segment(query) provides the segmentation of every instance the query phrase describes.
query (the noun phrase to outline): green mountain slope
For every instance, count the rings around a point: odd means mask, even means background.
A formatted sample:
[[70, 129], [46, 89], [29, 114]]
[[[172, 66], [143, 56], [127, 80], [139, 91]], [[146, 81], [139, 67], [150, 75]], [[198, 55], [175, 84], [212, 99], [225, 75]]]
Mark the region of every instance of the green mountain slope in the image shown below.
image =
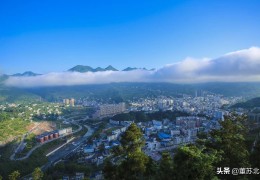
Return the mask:
[[11, 102], [9, 103], [18, 102], [29, 101], [29, 102], [33, 101], [37, 101], [41, 98], [37, 94], [29, 92], [29, 91], [25, 89], [13, 88], [6, 87], [1, 85], [0, 88], [0, 103]]
[[250, 109], [256, 107], [260, 107], [260, 97], [256, 97], [258, 98], [254, 98], [249, 100], [245, 102], [238, 103], [232, 106], [234, 108], [241, 108]]
[[160, 83], [116, 83], [93, 85], [64, 86], [48, 87], [22, 88], [13, 88], [4, 86], [2, 81], [2, 86], [0, 83], [0, 102], [12, 102], [26, 100], [36, 100], [40, 98], [40, 97], [47, 101], [61, 101], [65, 98], [72, 98], [78, 99], [86, 97], [92, 99], [97, 99], [107, 101], [115, 102], [119, 102], [127, 100], [143, 98], [150, 97], [165, 96], [182, 97], [182, 94], [186, 94], [194, 96], [196, 90], [208, 91], [226, 96], [242, 96], [248, 99], [250, 98], [259, 97], [260, 91], [260, 83], [216, 83], [194, 84], [182, 84]]

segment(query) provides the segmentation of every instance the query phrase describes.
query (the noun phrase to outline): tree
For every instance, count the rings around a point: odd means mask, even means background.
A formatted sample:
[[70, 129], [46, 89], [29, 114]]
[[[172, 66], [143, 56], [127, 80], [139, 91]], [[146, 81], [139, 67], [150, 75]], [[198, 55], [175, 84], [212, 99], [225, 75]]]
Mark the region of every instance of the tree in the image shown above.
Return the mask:
[[[121, 142], [121, 146], [116, 148], [116, 152], [117, 159], [119, 159], [116, 165], [112, 165], [111, 163], [106, 164], [105, 168], [104, 169], [104, 177], [107, 179], [126, 179], [133, 180], [143, 178], [145, 175], [147, 165], [149, 161], [149, 159], [141, 150], [141, 149], [144, 144], [143, 136], [141, 131], [135, 124], [131, 124], [122, 136], [120, 142]], [[115, 169], [115, 171], [113, 170], [111, 169]]]
[[127, 154], [128, 155], [134, 152], [139, 151], [140, 153], [141, 149], [141, 148], [144, 144], [143, 135], [141, 131], [136, 125], [137, 124], [132, 123], [125, 132], [122, 136], [120, 142], [124, 150]]
[[9, 176], [9, 180], [18, 180], [20, 178], [20, 174], [19, 171], [16, 171], [12, 172]]
[[149, 158], [148, 162], [146, 166], [146, 170], [144, 174], [145, 177], [150, 180], [156, 179], [156, 176], [159, 170], [158, 164], [150, 157], [147, 158]]
[[0, 180], [3, 180], [3, 178], [0, 174]]
[[[244, 116], [240, 116], [233, 114], [230, 115], [225, 117], [224, 121], [221, 121], [220, 124], [221, 125], [220, 129], [216, 129], [211, 131], [209, 135], [209, 140], [206, 144], [207, 148], [216, 150], [221, 158], [221, 160], [216, 163], [214, 167], [229, 167], [230, 169], [234, 168], [245, 167], [250, 167], [249, 160], [249, 153], [246, 146], [245, 140], [245, 136], [247, 132], [246, 125], [245, 127], [246, 121], [246, 117]], [[236, 177], [232, 175], [228, 176], [224, 174], [222, 178], [236, 179], [238, 177]], [[220, 177], [223, 175], [219, 175]]]
[[260, 141], [259, 139], [256, 143], [250, 156], [250, 160], [251, 160], [252, 167], [260, 167]]
[[41, 180], [42, 179], [44, 175], [42, 171], [38, 166], [37, 168], [35, 168], [32, 174], [33, 180]]
[[[259, 168], [260, 166], [260, 140], [258, 140], [253, 148], [253, 149], [250, 155], [250, 161], [252, 165], [253, 168]], [[259, 179], [259, 176], [258, 175], [255, 175], [250, 177], [252, 179], [257, 179], [255, 180]]]
[[246, 117], [242, 116], [235, 115], [225, 116], [225, 120], [220, 122], [221, 128], [216, 130], [213, 130], [210, 134], [210, 138], [211, 140], [208, 145], [209, 148], [213, 148], [215, 149], [221, 154], [222, 160], [218, 162], [219, 167], [228, 167], [232, 168], [237, 167], [249, 167], [249, 153], [246, 147], [245, 140], [245, 135], [247, 131], [244, 125]]
[[169, 180], [173, 179], [173, 161], [169, 153], [163, 153], [162, 156], [162, 158], [160, 162], [159, 167], [158, 179], [162, 179]]
[[146, 171], [146, 167], [148, 162], [148, 158], [144, 153], [140, 152], [134, 152], [128, 157], [120, 162], [120, 164], [116, 166], [116, 179], [134, 180], [143, 179], [144, 175], [144, 174]]
[[172, 176], [176, 179], [192, 179], [196, 180], [205, 179], [212, 179], [216, 178], [215, 176], [216, 172], [214, 167], [214, 163], [218, 160], [217, 154], [216, 152], [208, 153], [203, 152], [203, 149], [201, 149], [194, 145], [186, 145], [188, 146], [183, 146], [178, 149], [174, 157], [173, 166], [173, 170], [174, 176]]
[[117, 175], [115, 174], [117, 173], [116, 170], [116, 165], [114, 165], [110, 162], [112, 161], [107, 160], [105, 163], [103, 171], [104, 175], [104, 178], [107, 179], [112, 180], [116, 179]]

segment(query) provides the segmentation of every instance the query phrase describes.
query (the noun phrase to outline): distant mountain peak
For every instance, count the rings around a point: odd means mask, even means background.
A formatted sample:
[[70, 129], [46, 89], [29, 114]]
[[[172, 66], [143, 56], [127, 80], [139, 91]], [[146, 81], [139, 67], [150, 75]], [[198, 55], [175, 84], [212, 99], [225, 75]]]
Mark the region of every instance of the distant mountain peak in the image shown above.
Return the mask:
[[32, 76], [37, 76], [42, 74], [38, 74], [31, 71], [26, 71], [23, 73], [18, 73], [11, 75], [14, 76], [29, 76], [27, 77]]
[[123, 71], [127, 71], [140, 70], [148, 70], [145, 68], [140, 68], [132, 67], [128, 67], [122, 70]]
[[139, 68], [133, 67], [128, 67], [122, 70], [125, 71], [130, 71], [138, 69]]
[[95, 72], [105, 71], [106, 70], [100, 67], [96, 67], [98, 68], [94, 69], [94, 73]]
[[110, 65], [106, 67], [105, 70], [110, 71], [119, 71], [117, 69]]
[[79, 65], [77, 65], [72, 68], [67, 71], [78, 72], [82, 72], [80, 73], [89, 72], [94, 72], [109, 71], [119, 71], [112, 66], [110, 64], [108, 67], [104, 68], [99, 67], [95, 68], [93, 68], [89, 66]]
[[81, 73], [86, 72], [93, 72], [94, 70], [92, 67], [88, 66], [81, 65], [77, 65], [72, 68], [67, 71], [78, 72], [83, 72]]
[[[105, 68], [100, 67], [94, 68], [90, 66], [81, 65], [77, 65], [67, 71], [78, 72], [82, 72], [80, 73], [89, 72], [95, 72], [110, 71], [119, 71], [119, 70], [115, 68], [111, 65], [109, 65]], [[144, 68], [128, 67], [124, 69], [121, 71], [125, 71], [140, 70], [145, 70], [149, 71], [148, 69]], [[151, 69], [151, 71], [153, 70], [155, 69]]]

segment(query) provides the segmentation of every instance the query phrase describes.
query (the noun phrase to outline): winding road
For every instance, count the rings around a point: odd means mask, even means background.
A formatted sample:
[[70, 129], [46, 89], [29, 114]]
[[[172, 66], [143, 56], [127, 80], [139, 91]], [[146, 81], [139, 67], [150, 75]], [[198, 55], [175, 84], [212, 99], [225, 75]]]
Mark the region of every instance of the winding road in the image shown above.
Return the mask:
[[86, 125], [85, 126], [88, 130], [86, 134], [77, 140], [73, 142], [75, 142], [76, 146], [71, 143], [70, 143], [65, 146], [64, 146], [51, 155], [50, 155], [48, 159], [48, 163], [45, 164], [42, 168], [43, 171], [49, 168], [50, 166], [73, 152], [74, 152], [93, 134], [94, 130], [90, 127]]
[[[65, 136], [61, 136], [57, 138], [50, 140], [40, 144], [38, 144], [31, 149], [25, 156], [19, 158], [15, 158], [15, 156], [20, 147], [24, 142], [25, 137], [29, 134], [32, 130], [29, 132], [27, 132], [27, 133], [23, 135], [22, 140], [18, 147], [15, 149], [14, 153], [10, 156], [10, 160], [23, 160], [28, 158], [35, 150], [44, 145], [48, 143], [56, 140], [65, 137]], [[81, 125], [76, 122], [78, 121], [71, 121], [71, 124], [77, 125], [78, 127], [78, 129], [69, 134], [65, 135], [67, 136], [73, 134], [74, 134], [82, 130], [82, 126]], [[67, 120], [71, 120], [74, 118], [68, 118], [70, 119], [65, 119]], [[37, 126], [34, 128], [33, 129], [37, 128]]]

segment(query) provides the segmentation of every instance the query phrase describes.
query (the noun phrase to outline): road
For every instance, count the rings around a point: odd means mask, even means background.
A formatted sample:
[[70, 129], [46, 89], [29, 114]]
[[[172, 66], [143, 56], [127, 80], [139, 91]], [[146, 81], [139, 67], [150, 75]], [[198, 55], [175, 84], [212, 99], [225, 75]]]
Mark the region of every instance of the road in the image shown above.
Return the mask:
[[80, 138], [75, 141], [73, 141], [76, 146], [71, 143], [70, 143], [65, 146], [64, 146], [51, 155], [50, 155], [48, 159], [48, 163], [45, 164], [42, 168], [43, 172], [44, 171], [50, 167], [51, 165], [65, 157], [70, 154], [74, 152], [93, 134], [94, 130], [90, 127], [86, 125], [85, 126], [88, 130], [86, 134]]
[[10, 160], [16, 160], [15, 157], [16, 154], [19, 150], [22, 145], [23, 145], [25, 138], [37, 128], [38, 128], [39, 124], [40, 123], [36, 123], [36, 126], [31, 129], [31, 130], [24, 134], [23, 135], [20, 143], [16, 149], [15, 149], [13, 154], [10, 156]]
[[[64, 137], [66, 136], [62, 136], [59, 137], [45, 142], [37, 145], [30, 150], [24, 157], [19, 158], [15, 158], [15, 156], [17, 152], [18, 148], [20, 148], [20, 146], [23, 142], [25, 138], [29, 133], [25, 133], [27, 134], [23, 135], [22, 141], [18, 147], [10, 157], [10, 160], [22, 160], [26, 159], [37, 149], [45, 144], [47, 144], [48, 143]], [[82, 126], [75, 121], [70, 123], [78, 126], [78, 129], [69, 134], [65, 135], [67, 136], [73, 134], [74, 134], [82, 130]]]
[[[71, 153], [72, 153], [76, 150], [94, 133], [94, 129], [89, 126], [85, 125], [84, 125], [88, 130], [86, 134], [79, 139], [78, 139], [75, 141], [73, 141], [75, 145], [76, 144], [78, 145], [76, 146], [71, 143], [70, 143], [65, 146], [64, 146], [58, 150], [54, 153], [49, 156], [48, 157], [48, 162], [41, 167], [42, 170], [45, 171], [51, 166], [65, 157]], [[25, 175], [22, 179], [26, 178], [31, 177], [31, 174]]]

